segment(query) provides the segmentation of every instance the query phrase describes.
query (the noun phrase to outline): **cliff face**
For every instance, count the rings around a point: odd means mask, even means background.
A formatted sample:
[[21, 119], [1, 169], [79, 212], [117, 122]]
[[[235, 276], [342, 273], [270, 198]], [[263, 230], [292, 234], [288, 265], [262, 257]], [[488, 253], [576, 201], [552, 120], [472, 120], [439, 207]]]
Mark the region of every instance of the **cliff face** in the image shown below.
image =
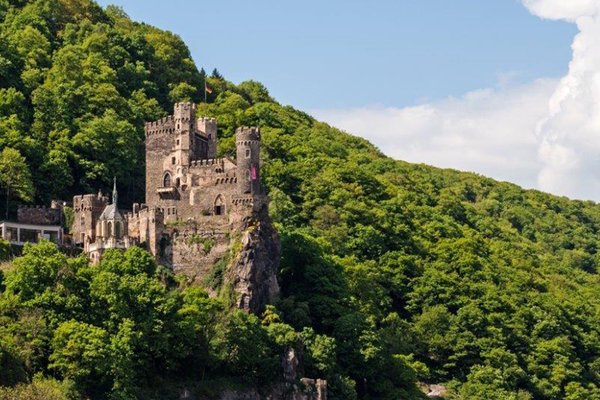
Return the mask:
[[263, 205], [260, 209], [249, 216], [233, 218], [229, 225], [215, 225], [199, 224], [189, 221], [179, 226], [168, 229], [165, 235], [166, 255], [162, 261], [171, 266], [176, 273], [184, 273], [192, 282], [205, 286], [214, 295], [218, 294], [219, 287], [227, 286], [233, 289], [235, 297], [233, 301], [236, 306], [248, 312], [260, 314], [266, 305], [275, 301], [279, 293], [279, 285], [277, 279], [277, 272], [279, 268], [280, 248], [279, 236], [273, 226], [269, 216], [267, 206]]
[[243, 220], [241, 234], [241, 248], [232, 262], [228, 278], [237, 296], [237, 307], [253, 313], [260, 313], [266, 304], [272, 303], [277, 297], [279, 293], [279, 285], [277, 281], [277, 272], [279, 268], [280, 248], [279, 237], [270, 220], [265, 207], [254, 217]]

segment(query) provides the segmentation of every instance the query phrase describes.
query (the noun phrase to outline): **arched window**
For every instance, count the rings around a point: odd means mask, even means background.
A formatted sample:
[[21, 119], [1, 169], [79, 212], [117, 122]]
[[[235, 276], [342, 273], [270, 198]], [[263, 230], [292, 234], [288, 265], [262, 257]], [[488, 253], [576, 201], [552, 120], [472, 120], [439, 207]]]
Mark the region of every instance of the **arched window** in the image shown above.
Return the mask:
[[108, 235], [106, 236], [111, 237], [113, 236], [112, 223], [113, 222], [108, 222], [108, 226], [107, 224], [108, 230], [107, 228], [108, 232]]
[[115, 222], [115, 236], [118, 240], [121, 236], [121, 226], [120, 222]]
[[214, 214], [217, 215], [224, 215], [225, 213], [225, 204], [221, 195], [218, 195], [215, 201], [214, 206]]
[[170, 173], [167, 172], [164, 176], [163, 181], [163, 187], [171, 187], [171, 177]]

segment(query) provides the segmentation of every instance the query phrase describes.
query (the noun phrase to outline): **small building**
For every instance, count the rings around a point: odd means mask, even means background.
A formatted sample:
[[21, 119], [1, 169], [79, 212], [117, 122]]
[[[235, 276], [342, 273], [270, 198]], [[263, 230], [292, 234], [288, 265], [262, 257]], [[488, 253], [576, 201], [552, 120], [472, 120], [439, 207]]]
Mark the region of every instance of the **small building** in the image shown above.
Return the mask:
[[64, 234], [62, 226], [62, 208], [59, 202], [52, 202], [52, 206], [48, 208], [44, 206], [20, 206], [17, 213], [17, 222], [7, 221], [0, 222], [0, 233], [2, 238], [12, 244], [21, 246], [27, 243], [36, 243], [43, 239], [51, 241], [62, 246], [64, 239]]
[[93, 239], [89, 236], [85, 237], [84, 244], [84, 250], [89, 256], [93, 263], [99, 262], [104, 252], [109, 249], [125, 249], [136, 243], [128, 236], [128, 223], [118, 208], [118, 194], [116, 186], [116, 178], [114, 182], [112, 197], [112, 203], [105, 206], [96, 222]]

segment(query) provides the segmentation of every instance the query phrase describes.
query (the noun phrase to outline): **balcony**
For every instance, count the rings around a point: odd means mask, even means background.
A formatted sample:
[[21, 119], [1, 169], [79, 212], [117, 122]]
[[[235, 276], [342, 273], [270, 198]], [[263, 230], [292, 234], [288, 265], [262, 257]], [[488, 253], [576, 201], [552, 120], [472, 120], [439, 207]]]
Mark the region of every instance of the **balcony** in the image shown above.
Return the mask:
[[157, 193], [160, 195], [174, 195], [177, 191], [177, 190], [174, 186], [170, 186], [168, 187], [161, 187], [157, 188]]

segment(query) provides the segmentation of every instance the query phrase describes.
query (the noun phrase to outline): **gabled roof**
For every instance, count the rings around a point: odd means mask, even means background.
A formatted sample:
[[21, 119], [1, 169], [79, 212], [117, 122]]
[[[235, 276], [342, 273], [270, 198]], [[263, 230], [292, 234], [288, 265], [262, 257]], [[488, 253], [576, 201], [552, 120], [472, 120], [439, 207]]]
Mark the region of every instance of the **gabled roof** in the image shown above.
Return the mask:
[[118, 209], [116, 204], [111, 204], [106, 206], [99, 218], [99, 220], [124, 220], [123, 216], [122, 215]]

